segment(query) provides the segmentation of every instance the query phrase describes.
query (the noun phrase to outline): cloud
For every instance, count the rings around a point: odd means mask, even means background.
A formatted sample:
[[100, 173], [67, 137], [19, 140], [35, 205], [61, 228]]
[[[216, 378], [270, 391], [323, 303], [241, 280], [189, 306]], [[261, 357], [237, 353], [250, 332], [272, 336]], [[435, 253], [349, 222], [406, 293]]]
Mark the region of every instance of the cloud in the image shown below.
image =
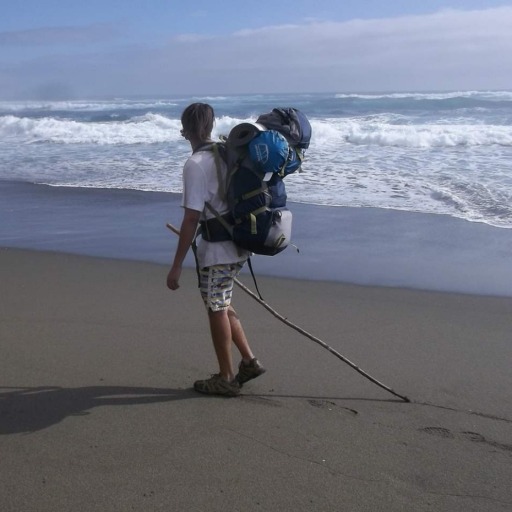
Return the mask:
[[77, 94], [91, 95], [164, 94], [188, 93], [193, 94], [218, 94], [250, 92], [323, 92], [402, 90], [496, 89], [510, 89], [512, 82], [512, 6], [478, 11], [445, 10], [433, 14], [384, 19], [355, 20], [344, 22], [310, 22], [302, 24], [263, 27], [259, 29], [239, 30], [229, 35], [204, 37], [193, 34], [182, 34], [157, 47], [150, 48], [142, 46], [78, 56], [60, 55], [17, 64], [11, 71], [9, 83], [13, 82], [13, 72], [24, 85], [50, 82], [56, 76]]
[[233, 35], [230, 48], [224, 49], [234, 56], [242, 57], [251, 47], [258, 51], [271, 62], [278, 63], [282, 54], [290, 57], [293, 64], [302, 63], [315, 66], [332, 65], [338, 62], [369, 62], [377, 64], [384, 58], [386, 65], [392, 64], [396, 57], [412, 62], [422, 55], [436, 57], [453, 54], [463, 57], [472, 57], [467, 52], [476, 48], [480, 53], [488, 54], [500, 49], [512, 49], [512, 7], [491, 10], [467, 12], [453, 11], [444, 11], [431, 15], [379, 20], [357, 20], [341, 23], [327, 22], [296, 26], [269, 27], [256, 30], [239, 31]]
[[188, 33], [184, 34], [180, 34], [175, 36], [171, 39], [171, 44], [172, 42], [181, 43], [201, 43], [210, 40], [212, 36], [207, 36], [199, 34]]
[[439, 89], [457, 87], [509, 87], [512, 82], [512, 65], [509, 56], [512, 51], [512, 8], [507, 7], [480, 11], [463, 11], [447, 10], [424, 16], [410, 16], [392, 19], [356, 20], [345, 22], [313, 22], [302, 25], [272, 26], [249, 30], [239, 30], [230, 36], [210, 38], [206, 44], [200, 41], [180, 46], [171, 45], [162, 51], [159, 58], [167, 59], [175, 70], [182, 70], [217, 87], [221, 87], [223, 73], [225, 86], [232, 84], [242, 90], [259, 88], [263, 91], [365, 90], [394, 89]]

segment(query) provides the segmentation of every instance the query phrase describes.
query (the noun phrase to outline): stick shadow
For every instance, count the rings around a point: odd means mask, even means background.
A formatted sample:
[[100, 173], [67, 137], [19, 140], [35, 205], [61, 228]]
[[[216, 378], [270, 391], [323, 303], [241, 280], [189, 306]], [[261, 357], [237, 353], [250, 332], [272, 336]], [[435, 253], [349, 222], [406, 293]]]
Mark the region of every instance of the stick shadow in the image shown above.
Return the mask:
[[73, 388], [49, 387], [0, 388], [0, 435], [35, 432], [49, 427], [60, 422], [69, 416], [87, 415], [91, 409], [100, 406], [134, 405], [149, 404], [196, 398], [197, 394], [190, 389], [172, 389], [145, 387], [107, 386], [93, 386]]

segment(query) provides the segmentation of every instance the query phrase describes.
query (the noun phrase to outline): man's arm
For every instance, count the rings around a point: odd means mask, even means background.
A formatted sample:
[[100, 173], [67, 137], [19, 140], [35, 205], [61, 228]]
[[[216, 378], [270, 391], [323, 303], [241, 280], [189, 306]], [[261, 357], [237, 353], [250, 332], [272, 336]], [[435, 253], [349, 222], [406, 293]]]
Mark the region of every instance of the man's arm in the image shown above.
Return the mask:
[[167, 277], [167, 285], [169, 289], [174, 290], [179, 289], [179, 281], [182, 270], [182, 265], [195, 236], [201, 213], [198, 211], [187, 208], [185, 208], [182, 222], [180, 230], [180, 234], [177, 248], [175, 254], [173, 263]]

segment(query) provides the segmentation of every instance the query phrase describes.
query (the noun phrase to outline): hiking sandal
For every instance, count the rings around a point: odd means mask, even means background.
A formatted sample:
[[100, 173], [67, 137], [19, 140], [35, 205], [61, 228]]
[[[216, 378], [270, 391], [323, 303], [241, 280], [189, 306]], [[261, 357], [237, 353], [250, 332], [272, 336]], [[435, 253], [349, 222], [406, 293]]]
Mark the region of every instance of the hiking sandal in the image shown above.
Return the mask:
[[231, 382], [227, 381], [218, 374], [214, 374], [211, 378], [194, 382], [194, 388], [196, 391], [204, 394], [217, 395], [232, 397], [236, 396], [240, 394], [240, 384], [236, 380], [236, 379]]
[[248, 363], [244, 363], [242, 359], [239, 365], [239, 371], [235, 378], [241, 386], [245, 383], [261, 375], [266, 372], [266, 370], [255, 357]]

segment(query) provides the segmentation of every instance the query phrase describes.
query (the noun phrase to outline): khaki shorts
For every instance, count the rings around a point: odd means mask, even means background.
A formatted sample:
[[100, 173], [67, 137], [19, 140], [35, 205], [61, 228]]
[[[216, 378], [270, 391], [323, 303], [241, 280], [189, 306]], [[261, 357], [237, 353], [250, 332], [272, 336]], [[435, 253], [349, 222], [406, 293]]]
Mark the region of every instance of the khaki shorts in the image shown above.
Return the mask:
[[203, 301], [207, 309], [214, 311], [219, 311], [228, 309], [231, 303], [234, 280], [239, 273], [245, 262], [238, 262], [240, 263], [216, 265], [204, 268], [199, 270], [200, 286], [200, 290]]

